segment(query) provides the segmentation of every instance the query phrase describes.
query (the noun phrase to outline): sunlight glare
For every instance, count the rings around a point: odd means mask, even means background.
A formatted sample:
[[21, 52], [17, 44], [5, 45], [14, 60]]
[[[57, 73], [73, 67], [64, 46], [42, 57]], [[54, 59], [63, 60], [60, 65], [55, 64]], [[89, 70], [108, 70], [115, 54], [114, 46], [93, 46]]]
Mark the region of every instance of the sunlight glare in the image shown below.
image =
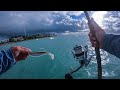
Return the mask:
[[108, 12], [106, 11], [98, 11], [94, 13], [93, 14], [92, 16], [97, 23], [98, 25], [102, 26], [102, 23], [104, 15]]

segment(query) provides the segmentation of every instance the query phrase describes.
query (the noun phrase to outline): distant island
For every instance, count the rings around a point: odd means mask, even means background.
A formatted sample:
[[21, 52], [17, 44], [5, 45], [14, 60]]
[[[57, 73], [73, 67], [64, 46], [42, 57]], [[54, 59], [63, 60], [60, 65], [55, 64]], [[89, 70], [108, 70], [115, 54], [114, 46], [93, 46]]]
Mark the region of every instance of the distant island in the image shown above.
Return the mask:
[[0, 46], [12, 43], [24, 41], [34, 39], [40, 38], [53, 37], [57, 36], [57, 35], [53, 33], [54, 34], [40, 34], [26, 35], [21, 35], [13, 36], [8, 39], [2, 40], [0, 42]]

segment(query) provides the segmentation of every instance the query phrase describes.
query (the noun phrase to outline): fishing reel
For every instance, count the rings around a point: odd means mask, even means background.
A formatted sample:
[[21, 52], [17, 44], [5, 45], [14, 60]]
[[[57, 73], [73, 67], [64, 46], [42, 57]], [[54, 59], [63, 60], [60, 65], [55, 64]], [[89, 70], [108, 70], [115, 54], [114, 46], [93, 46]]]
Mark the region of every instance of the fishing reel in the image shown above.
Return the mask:
[[77, 69], [74, 70], [69, 73], [68, 72], [65, 76], [65, 79], [73, 79], [72, 74], [77, 71], [84, 66], [87, 67], [92, 57], [92, 55], [88, 60], [87, 56], [88, 48], [87, 44], [85, 47], [84, 45], [84, 49], [82, 46], [78, 45], [76, 45], [73, 49], [73, 51], [71, 51], [73, 55], [73, 57], [77, 60], [75, 61], [79, 61], [80, 65]]

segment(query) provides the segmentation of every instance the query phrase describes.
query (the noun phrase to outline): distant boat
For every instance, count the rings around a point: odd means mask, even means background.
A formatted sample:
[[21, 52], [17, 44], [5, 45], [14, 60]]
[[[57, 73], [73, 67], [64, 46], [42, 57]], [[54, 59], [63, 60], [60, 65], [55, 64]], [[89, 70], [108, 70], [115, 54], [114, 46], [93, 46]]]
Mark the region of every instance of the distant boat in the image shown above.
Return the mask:
[[35, 39], [38, 40], [40, 39]]
[[50, 39], [54, 39], [54, 37], [50, 37]]

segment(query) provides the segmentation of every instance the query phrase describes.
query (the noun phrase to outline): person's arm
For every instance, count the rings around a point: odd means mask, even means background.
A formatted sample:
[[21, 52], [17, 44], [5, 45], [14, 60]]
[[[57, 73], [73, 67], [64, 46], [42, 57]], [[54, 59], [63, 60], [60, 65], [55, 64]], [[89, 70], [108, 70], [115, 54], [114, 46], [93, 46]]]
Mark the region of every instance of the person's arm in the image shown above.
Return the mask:
[[120, 35], [106, 34], [105, 34], [103, 39], [102, 42], [103, 42], [102, 45], [101, 49], [102, 49], [110, 53], [111, 54], [115, 55], [116, 57], [120, 58]]
[[31, 51], [30, 49], [24, 47], [18, 46], [12, 46], [14, 47], [9, 48], [11, 49], [5, 50], [0, 51], [0, 75], [8, 70], [13, 66], [14, 66], [16, 62], [23, 60], [25, 60]]
[[[89, 32], [88, 36], [89, 34], [89, 38], [91, 43], [93, 47], [97, 47], [99, 43], [99, 47], [100, 48], [114, 55], [119, 58], [120, 58], [120, 35], [106, 34], [104, 30], [92, 19], [91, 18], [91, 23], [88, 23], [90, 27], [91, 26], [93, 25], [95, 33], [96, 39], [94, 36], [93, 37], [91, 32]], [[99, 42], [98, 44], [97, 41]]]
[[5, 72], [9, 69], [14, 65], [15, 65], [16, 61], [10, 49], [8, 50], [6, 50], [0, 51], [0, 75]]

